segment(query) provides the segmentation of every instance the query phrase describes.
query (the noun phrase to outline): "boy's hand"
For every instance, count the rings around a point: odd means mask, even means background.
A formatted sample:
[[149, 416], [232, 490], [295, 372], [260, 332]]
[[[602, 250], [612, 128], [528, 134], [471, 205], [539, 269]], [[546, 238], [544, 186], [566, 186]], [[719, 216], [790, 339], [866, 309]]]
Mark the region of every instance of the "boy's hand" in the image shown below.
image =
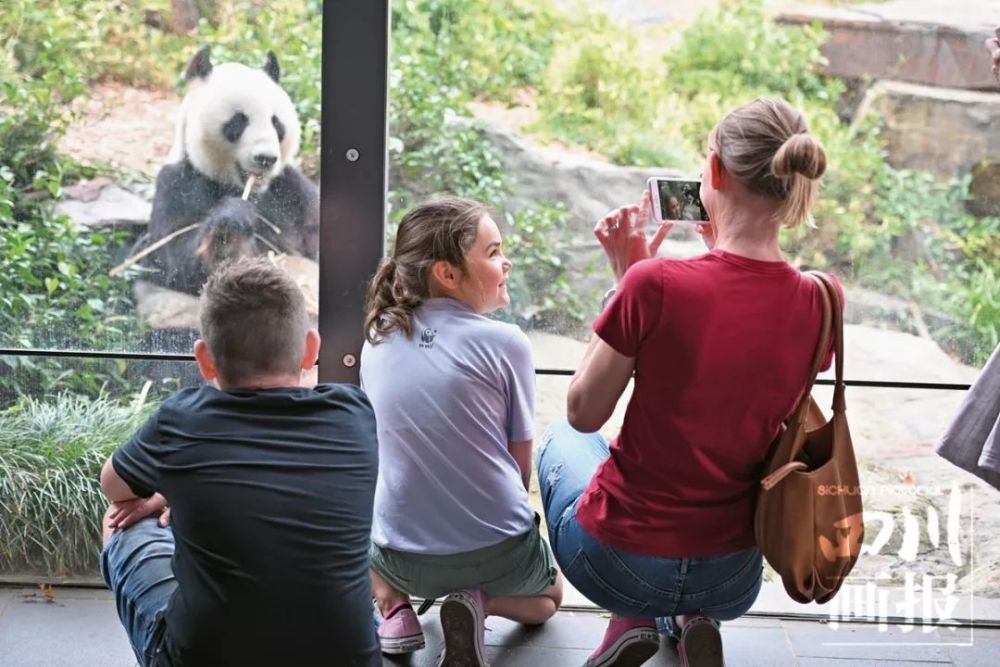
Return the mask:
[[112, 503], [112, 510], [109, 516], [109, 523], [112, 528], [124, 529], [144, 518], [156, 514], [160, 515], [158, 523], [162, 528], [168, 525], [170, 513], [166, 500], [161, 494], [157, 493], [147, 498], [138, 498]]

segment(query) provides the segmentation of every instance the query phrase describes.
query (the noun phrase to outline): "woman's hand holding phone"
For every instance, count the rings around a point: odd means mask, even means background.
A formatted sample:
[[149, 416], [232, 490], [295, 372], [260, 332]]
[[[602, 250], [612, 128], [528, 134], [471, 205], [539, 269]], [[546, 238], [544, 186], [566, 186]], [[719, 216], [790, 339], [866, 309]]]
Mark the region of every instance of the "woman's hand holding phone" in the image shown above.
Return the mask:
[[617, 283], [624, 275], [628, 268], [637, 262], [655, 256], [660, 245], [673, 225], [669, 222], [661, 222], [653, 237], [647, 240], [646, 233], [651, 217], [652, 207], [649, 191], [644, 193], [640, 204], [622, 207], [612, 211], [598, 222], [594, 229], [595, 236], [601, 244], [608, 258]]

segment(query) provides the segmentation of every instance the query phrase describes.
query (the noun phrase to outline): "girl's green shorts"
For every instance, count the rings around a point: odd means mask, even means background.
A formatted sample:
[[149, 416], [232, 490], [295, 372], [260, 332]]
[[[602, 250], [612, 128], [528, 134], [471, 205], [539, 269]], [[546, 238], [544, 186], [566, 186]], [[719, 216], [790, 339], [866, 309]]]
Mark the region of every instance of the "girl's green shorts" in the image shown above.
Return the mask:
[[435, 599], [463, 589], [478, 589], [492, 596], [536, 596], [555, 583], [558, 571], [552, 551], [539, 532], [540, 517], [536, 513], [534, 525], [528, 533], [507, 539], [495, 545], [469, 552], [445, 555], [414, 554], [372, 544], [370, 550], [371, 567], [392, 586], [404, 593], [427, 599]]

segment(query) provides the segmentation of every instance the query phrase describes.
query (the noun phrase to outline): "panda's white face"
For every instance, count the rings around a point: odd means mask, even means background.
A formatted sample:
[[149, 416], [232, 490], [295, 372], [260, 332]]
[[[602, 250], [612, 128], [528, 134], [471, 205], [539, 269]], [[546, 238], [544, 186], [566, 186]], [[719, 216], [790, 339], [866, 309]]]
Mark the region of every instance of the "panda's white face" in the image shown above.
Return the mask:
[[216, 181], [242, 188], [250, 174], [255, 175], [257, 183], [265, 187], [270, 179], [294, 161], [299, 148], [300, 130], [297, 114], [288, 95], [264, 70], [251, 68], [238, 63], [227, 63], [213, 67], [207, 77], [195, 79], [182, 104], [178, 128], [185, 155], [199, 171]]

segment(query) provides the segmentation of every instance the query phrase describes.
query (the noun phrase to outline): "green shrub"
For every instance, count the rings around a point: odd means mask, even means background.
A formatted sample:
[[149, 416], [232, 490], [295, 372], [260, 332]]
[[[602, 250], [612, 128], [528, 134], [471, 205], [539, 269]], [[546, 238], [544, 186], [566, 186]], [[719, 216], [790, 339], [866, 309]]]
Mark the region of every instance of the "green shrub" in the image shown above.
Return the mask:
[[139, 427], [154, 407], [138, 400], [128, 408], [105, 398], [92, 399], [63, 395], [42, 401], [25, 398], [0, 415], [0, 572], [19, 573], [30, 571], [53, 576], [96, 573], [101, 542], [100, 519], [107, 506], [99, 486], [100, 469], [109, 454]]
[[39, 3], [32, 0], [7, 0], [0, 18], [0, 43], [18, 64], [20, 72], [31, 79], [40, 80], [55, 76], [65, 80], [95, 81], [108, 79], [127, 82], [143, 86], [165, 86], [175, 81], [178, 73], [178, 58], [183, 58], [179, 48], [188, 38], [154, 28], [145, 22], [146, 10], [168, 11], [170, 0], [148, 0], [142, 3], [110, 2], [106, 0], [75, 0]]
[[[124, 333], [136, 329], [128, 283], [108, 277], [108, 254], [126, 242], [123, 234], [114, 232], [88, 232], [78, 229], [68, 218], [53, 214], [53, 202], [61, 197], [64, 180], [93, 173], [57, 155], [53, 145], [71, 118], [65, 103], [85, 91], [84, 82], [71, 72], [64, 79], [54, 70], [35, 80], [14, 72], [0, 81], [5, 106], [0, 107], [0, 348], [77, 347], [79, 332], [88, 332], [87, 344], [94, 349], [107, 349], [121, 343]], [[0, 357], [0, 403], [21, 392], [72, 390], [95, 394], [108, 385], [121, 386], [124, 362], [118, 365], [21, 357]]]
[[578, 328], [595, 309], [596, 304], [587, 302], [578, 286], [572, 283], [567, 268], [571, 253], [566, 244], [570, 231], [568, 210], [561, 204], [550, 204], [515, 214], [507, 214], [506, 221], [511, 231], [505, 240], [505, 253], [512, 259], [514, 266], [508, 282], [508, 290], [511, 300], [511, 308], [498, 312], [498, 317], [514, 322], [527, 329], [540, 328], [550, 331], [571, 332]]
[[776, 25], [766, 12], [764, 0], [723, 0], [717, 7], [702, 13], [693, 24], [685, 29], [681, 41], [664, 56], [667, 81], [672, 92], [693, 99], [710, 92], [725, 93], [752, 91], [756, 94], [834, 102], [844, 89], [839, 82], [822, 76], [817, 68], [826, 62], [818, 49], [826, 37], [819, 24], [802, 28]]

